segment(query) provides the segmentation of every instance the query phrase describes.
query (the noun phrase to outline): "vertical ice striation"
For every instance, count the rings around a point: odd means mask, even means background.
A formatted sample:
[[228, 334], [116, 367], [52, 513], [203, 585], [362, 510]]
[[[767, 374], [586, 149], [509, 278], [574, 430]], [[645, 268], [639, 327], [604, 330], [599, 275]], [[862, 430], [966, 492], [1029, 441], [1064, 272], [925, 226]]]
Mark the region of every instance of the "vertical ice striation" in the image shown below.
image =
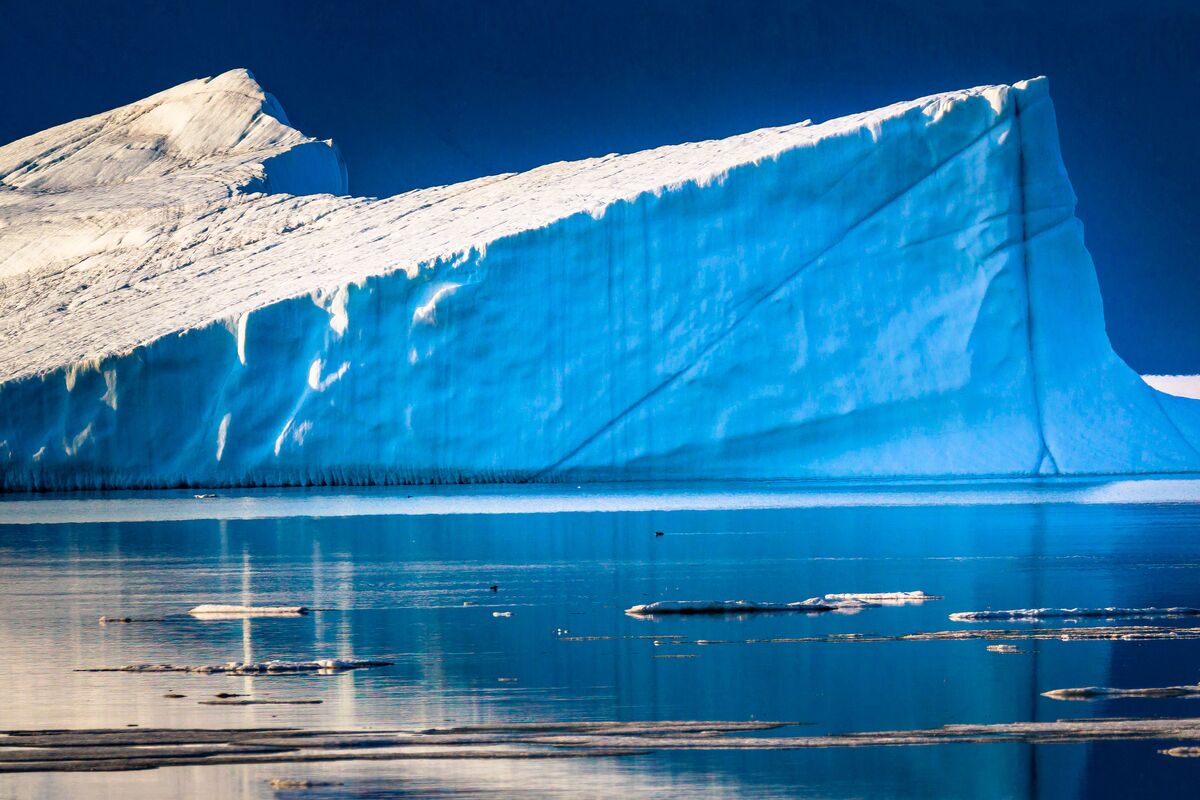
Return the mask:
[[[1171, 472], [1200, 470], [1200, 404], [1153, 391], [1113, 353], [1105, 335], [1100, 297], [1060, 152], [1045, 79], [944, 94], [830, 122], [765, 130], [727, 139], [562, 164], [374, 201], [336, 197], [346, 186], [336, 150], [287, 128], [282, 111], [243, 71], [169, 90], [143, 105], [192, 87], [184, 105], [208, 108], [204, 87], [233, 81], [249, 105], [212, 122], [199, 110], [173, 113], [163, 162], [113, 166], [114, 182], [87, 186], [68, 166], [96, 126], [115, 142], [131, 134], [128, 107], [78, 131], [85, 120], [0, 148], [0, 175], [46, 176], [11, 180], [0, 198], [0, 482], [5, 489], [196, 485], [272, 485], [525, 480], [952, 476]], [[67, 153], [58, 179], [28, 153]], [[112, 160], [103, 148], [79, 174]], [[49, 242], [34, 235], [46, 225], [62, 234]], [[104, 214], [97, 230], [79, 221]]]

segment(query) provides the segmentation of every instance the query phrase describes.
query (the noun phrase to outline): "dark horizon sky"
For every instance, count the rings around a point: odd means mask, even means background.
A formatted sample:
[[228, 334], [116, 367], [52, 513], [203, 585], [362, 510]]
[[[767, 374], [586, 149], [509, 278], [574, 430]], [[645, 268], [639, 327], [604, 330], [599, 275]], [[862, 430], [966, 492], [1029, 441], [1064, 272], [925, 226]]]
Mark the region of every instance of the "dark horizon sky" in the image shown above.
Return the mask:
[[1142, 373], [1200, 373], [1200, 224], [1200, 161], [1194, 144], [1200, 120], [1200, 4], [1183, 0], [1080, 3], [1024, 0], [876, 0], [872, 2], [651, 0], [590, 3], [448, 0], [393, 3], [211, 0], [196, 4], [0, 0], [0, 109], [0, 143], [135, 100], [186, 80], [245, 66], [281, 101], [293, 125], [310, 135], [335, 139], [347, 162], [352, 193], [382, 195], [552, 162], [722, 136], [808, 118], [818, 121], [944, 90], [1049, 75], [1065, 153], [1104, 296], [1110, 337], [1118, 353]]

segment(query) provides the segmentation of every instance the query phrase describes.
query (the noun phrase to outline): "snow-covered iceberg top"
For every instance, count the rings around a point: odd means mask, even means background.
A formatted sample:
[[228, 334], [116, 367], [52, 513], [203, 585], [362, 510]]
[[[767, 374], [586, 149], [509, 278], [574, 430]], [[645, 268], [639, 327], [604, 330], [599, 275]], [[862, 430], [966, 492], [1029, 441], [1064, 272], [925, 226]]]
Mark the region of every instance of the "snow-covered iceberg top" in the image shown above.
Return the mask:
[[812, 126], [808, 121], [713, 141], [668, 146], [627, 155], [610, 155], [411, 192], [384, 200], [280, 195], [345, 192], [345, 172], [333, 148], [288, 128], [282, 108], [241, 69], [214, 78], [192, 81], [133, 104], [54, 128], [0, 148], [0, 212], [0, 382], [128, 352], [160, 337], [232, 319], [288, 298], [324, 292], [401, 269], [412, 276], [434, 262], [486, 249], [492, 242], [581, 213], [599, 216], [615, 203], [683, 185], [718, 181], [731, 170], [836, 136], [871, 135], [883, 122], [915, 110], [933, 123], [952, 106], [976, 98], [999, 109], [1010, 87], [990, 86], [936, 95]]

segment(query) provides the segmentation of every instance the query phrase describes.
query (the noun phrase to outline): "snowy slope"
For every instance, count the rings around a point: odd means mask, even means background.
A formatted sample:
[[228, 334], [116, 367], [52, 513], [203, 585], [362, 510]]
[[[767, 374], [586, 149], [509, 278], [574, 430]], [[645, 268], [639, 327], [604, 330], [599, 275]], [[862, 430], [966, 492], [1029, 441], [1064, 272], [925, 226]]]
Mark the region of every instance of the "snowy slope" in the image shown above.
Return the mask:
[[652, 478], [748, 478], [1107, 473], [1200, 470], [1200, 403], [1156, 393], [1114, 355], [1105, 336], [1099, 294], [1060, 154], [1045, 80], [949, 93], [825, 123], [762, 130], [729, 139], [566, 163], [378, 200], [341, 197], [346, 179], [335, 149], [288, 128], [282, 110], [243, 70], [177, 87], [129, 106], [0, 147], [0, 310], [0, 480], [5, 488]]

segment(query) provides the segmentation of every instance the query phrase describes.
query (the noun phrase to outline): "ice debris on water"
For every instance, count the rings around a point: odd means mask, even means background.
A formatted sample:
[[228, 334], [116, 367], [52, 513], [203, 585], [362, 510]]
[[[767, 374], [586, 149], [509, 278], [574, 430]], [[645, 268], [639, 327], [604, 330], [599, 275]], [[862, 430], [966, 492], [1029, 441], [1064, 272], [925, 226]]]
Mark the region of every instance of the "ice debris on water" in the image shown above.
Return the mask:
[[996, 641], [1187, 641], [1200, 640], [1200, 627], [1128, 626], [1070, 627], [1038, 627], [1015, 629], [963, 629], [916, 632], [901, 634], [834, 633], [809, 636], [712, 640], [714, 639], [693, 639], [682, 635], [668, 636], [611, 636], [599, 635], [558, 637], [561, 642], [579, 642], [612, 641], [630, 639], [670, 639], [672, 645], [791, 644], [830, 643], [856, 643], [860, 644], [901, 641], [962, 641], [973, 640]]
[[1164, 617], [1200, 616], [1200, 608], [1182, 607], [1149, 607], [1145, 608], [1106, 607], [1102, 608], [1048, 608], [976, 611], [951, 613], [949, 619], [962, 622], [1000, 620], [1028, 620], [1074, 618]]
[[1180, 743], [1180, 747], [1162, 752], [1169, 756], [1196, 757], [1200, 748], [1182, 746], [1200, 739], [1200, 718], [1134, 718], [1124, 717], [974, 724], [960, 723], [933, 728], [861, 731], [791, 735], [783, 731], [768, 736], [762, 732], [795, 726], [796, 722], [728, 722], [707, 720], [644, 722], [617, 721], [489, 723], [441, 728], [373, 731], [298, 729], [137, 729], [114, 735], [112, 729], [9, 732], [16, 746], [31, 753], [16, 752], [0, 761], [0, 773], [44, 771], [108, 771], [227, 763], [231, 760], [261, 763], [365, 760], [578, 758], [644, 754], [648, 751], [752, 751], [874, 747], [909, 747], [956, 743], [978, 745], [1048, 744], [1132, 741]]
[[974, 724], [960, 723], [925, 729], [872, 730], [798, 735], [763, 733], [801, 724], [796, 722], [734, 722], [706, 720], [646, 722], [593, 721], [573, 722], [539, 721], [467, 725], [439, 728], [394, 730], [246, 729], [174, 729], [10, 731], [12, 755], [0, 760], [0, 773], [57, 771], [78, 772], [155, 769], [159, 767], [208, 765], [238, 762], [270, 763], [366, 760], [584, 758], [643, 755], [649, 751], [752, 751], [876, 747], [912, 747], [955, 743], [976, 745], [1051, 744], [1127, 741], [1179, 743], [1163, 754], [1178, 757], [1200, 757], [1200, 748], [1186, 745], [1200, 740], [1200, 718], [1138, 718], [1124, 717]]
[[328, 658], [309, 661], [295, 661], [271, 660], [260, 662], [229, 662], [219, 665], [207, 665], [193, 666], [164, 663], [133, 664], [121, 667], [80, 669], [74, 671], [83, 672], [113, 672], [152, 673], [175, 672], [205, 674], [266, 674], [343, 671], [366, 668], [392, 666], [394, 662], [378, 660], [347, 658]]

